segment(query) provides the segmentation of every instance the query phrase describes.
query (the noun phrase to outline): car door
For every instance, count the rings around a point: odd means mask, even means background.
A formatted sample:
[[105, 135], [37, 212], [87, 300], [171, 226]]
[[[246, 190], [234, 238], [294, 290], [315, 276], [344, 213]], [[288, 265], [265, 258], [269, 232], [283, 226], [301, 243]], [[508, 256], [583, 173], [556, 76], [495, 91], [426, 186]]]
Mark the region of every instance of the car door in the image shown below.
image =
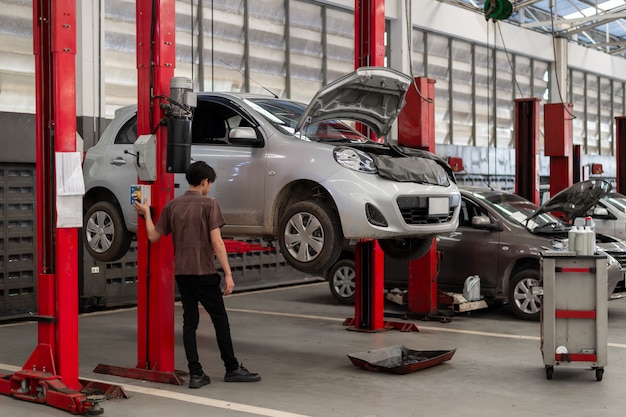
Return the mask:
[[437, 249], [443, 253], [438, 278], [438, 285], [443, 289], [458, 292], [462, 290], [464, 282], [470, 275], [479, 275], [482, 288], [495, 288], [498, 283], [498, 260], [500, 244], [500, 231], [472, 226], [472, 218], [476, 216], [488, 216], [487, 211], [463, 195], [459, 220], [459, 226], [455, 232], [439, 235], [437, 241]]
[[[124, 123], [117, 133], [112, 143], [103, 149], [103, 155], [100, 157], [92, 156], [101, 162], [101, 166], [98, 172], [96, 185], [106, 184], [108, 189], [113, 193], [118, 201], [123, 212], [124, 219], [127, 219], [130, 224], [136, 225], [136, 213], [130, 203], [130, 184], [137, 184], [137, 172], [135, 166], [135, 157], [133, 153], [133, 144], [137, 138], [137, 121], [136, 117], [132, 117]], [[93, 153], [101, 150], [95, 147]]]
[[[195, 109], [192, 124], [192, 161], [204, 161], [215, 169], [217, 177], [209, 195], [217, 199], [227, 222], [224, 233], [233, 232], [240, 235], [258, 234], [264, 223], [265, 183], [265, 165], [266, 149], [264, 139], [256, 121], [242, 111], [241, 107], [223, 98], [215, 99], [203, 98]], [[261, 140], [261, 146], [230, 144], [228, 137], [229, 131], [235, 127], [254, 127]], [[185, 189], [184, 182], [180, 186]]]

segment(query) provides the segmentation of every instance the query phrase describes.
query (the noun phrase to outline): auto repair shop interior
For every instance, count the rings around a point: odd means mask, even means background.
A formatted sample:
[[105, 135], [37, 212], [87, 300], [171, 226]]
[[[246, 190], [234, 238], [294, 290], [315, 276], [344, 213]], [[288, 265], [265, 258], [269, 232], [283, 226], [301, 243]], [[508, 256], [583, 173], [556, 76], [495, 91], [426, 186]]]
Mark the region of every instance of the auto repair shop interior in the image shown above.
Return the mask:
[[[199, 415], [301, 417], [468, 415], [622, 416], [620, 384], [626, 379], [626, 195], [626, 172], [620, 155], [626, 148], [626, 1], [611, 0], [109, 0], [0, 0], [0, 301], [0, 413], [4, 416], [104, 415], [108, 416]], [[191, 161], [203, 160], [218, 174], [209, 196], [217, 200], [227, 222], [222, 229], [235, 284], [234, 293], [224, 297], [237, 360], [263, 377], [255, 384], [227, 384], [210, 317], [201, 309], [198, 343], [200, 359], [212, 383], [191, 391], [182, 334], [182, 307], [174, 279], [171, 239], [149, 244], [143, 223], [131, 206], [134, 199], [149, 202], [155, 216], [187, 187], [184, 174]]]

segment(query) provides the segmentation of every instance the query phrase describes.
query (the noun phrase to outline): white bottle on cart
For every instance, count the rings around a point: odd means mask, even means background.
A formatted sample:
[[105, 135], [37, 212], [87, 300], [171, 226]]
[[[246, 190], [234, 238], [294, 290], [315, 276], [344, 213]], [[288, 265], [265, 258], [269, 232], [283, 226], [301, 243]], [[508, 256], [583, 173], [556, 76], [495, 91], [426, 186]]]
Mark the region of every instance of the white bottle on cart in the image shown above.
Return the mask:
[[575, 252], [579, 256], [585, 255], [587, 250], [587, 244], [588, 234], [585, 232], [584, 227], [576, 226]]

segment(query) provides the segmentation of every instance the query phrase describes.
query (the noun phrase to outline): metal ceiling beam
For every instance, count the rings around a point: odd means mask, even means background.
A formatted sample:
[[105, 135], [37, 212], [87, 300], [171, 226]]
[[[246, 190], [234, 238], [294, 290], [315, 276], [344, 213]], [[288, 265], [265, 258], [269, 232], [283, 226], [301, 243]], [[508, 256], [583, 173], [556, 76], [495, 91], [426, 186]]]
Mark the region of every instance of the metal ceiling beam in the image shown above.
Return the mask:
[[[557, 26], [562, 25], [575, 25], [592, 21], [598, 24], [593, 27], [609, 22], [624, 18], [626, 18], [626, 12], [622, 12], [608, 17], [607, 14], [589, 16], [572, 19], [563, 19], [560, 17], [555, 17], [554, 21]], [[521, 27], [526, 28], [531, 28], [543, 26], [552, 26], [552, 20], [548, 20], [546, 21], [540, 21], [529, 23], [525, 23], [521, 24]], [[586, 30], [591, 27], [587, 26], [581, 29]], [[575, 30], [579, 30], [582, 28], [576, 27]]]

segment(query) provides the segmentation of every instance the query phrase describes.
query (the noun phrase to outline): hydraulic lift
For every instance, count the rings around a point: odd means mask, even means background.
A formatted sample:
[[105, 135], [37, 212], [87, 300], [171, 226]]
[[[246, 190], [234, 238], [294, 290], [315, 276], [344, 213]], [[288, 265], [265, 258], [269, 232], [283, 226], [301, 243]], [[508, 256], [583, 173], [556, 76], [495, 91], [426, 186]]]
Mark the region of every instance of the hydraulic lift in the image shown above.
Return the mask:
[[572, 185], [574, 168], [573, 163], [574, 156], [573, 139], [573, 105], [570, 103], [548, 103], [544, 105], [544, 120], [545, 138], [544, 151], [545, 155], [550, 157], [550, 195], [554, 196], [560, 191]]
[[620, 116], [615, 118], [616, 120], [616, 155], [617, 159], [616, 170], [616, 191], [623, 194], [626, 193], [626, 170], [621, 163], [620, 155], [626, 154], [626, 116]]
[[[343, 324], [355, 330], [375, 332], [390, 329], [398, 329], [402, 331], [419, 331], [418, 327], [411, 323], [388, 321], [384, 321], [384, 255], [377, 241], [359, 241], [355, 248], [355, 317], [346, 319]], [[398, 144], [427, 150], [431, 152], [435, 152], [434, 97], [434, 80], [426, 78], [415, 78], [415, 84], [407, 93], [406, 104], [398, 118]], [[385, 27], [384, 0], [355, 0], [355, 67], [367, 66], [385, 66], [385, 52], [384, 39]], [[450, 302], [444, 295], [438, 292], [437, 277], [439, 257], [435, 240], [426, 255], [408, 263], [408, 305], [410, 313], [431, 316], [436, 314], [440, 302]]]
[[9, 375], [0, 375], [0, 393], [22, 400], [44, 404], [78, 414], [98, 415], [104, 412], [98, 404], [106, 399], [126, 396], [121, 387], [80, 380], [78, 374], [78, 227], [83, 226], [70, 215], [82, 211], [81, 200], [84, 193], [80, 154], [76, 152], [76, 115], [75, 66], [76, 44], [76, 0], [34, 0], [33, 5], [33, 31], [36, 85], [36, 181], [38, 313], [34, 318], [38, 321], [38, 344], [21, 370]]
[[[172, 159], [168, 157], [168, 130], [184, 130], [185, 122], [171, 124], [167, 116], [169, 105], [170, 82], [173, 78], [176, 60], [175, 23], [175, 0], [136, 0], [137, 17], [136, 21], [138, 85], [138, 137], [156, 135], [156, 175], [153, 181], [146, 181], [139, 177], [138, 182], [150, 187], [151, 200], [150, 204], [156, 220], [167, 202], [174, 197], [174, 181], [172, 165]], [[137, 363], [135, 367], [127, 367], [99, 364], [93, 372], [178, 385], [182, 385], [185, 372], [174, 370], [174, 300], [173, 245], [170, 236], [165, 236], [153, 245], [148, 240], [143, 219], [139, 218], [137, 235], [138, 247], [138, 275], [137, 326], [138, 330]]]

